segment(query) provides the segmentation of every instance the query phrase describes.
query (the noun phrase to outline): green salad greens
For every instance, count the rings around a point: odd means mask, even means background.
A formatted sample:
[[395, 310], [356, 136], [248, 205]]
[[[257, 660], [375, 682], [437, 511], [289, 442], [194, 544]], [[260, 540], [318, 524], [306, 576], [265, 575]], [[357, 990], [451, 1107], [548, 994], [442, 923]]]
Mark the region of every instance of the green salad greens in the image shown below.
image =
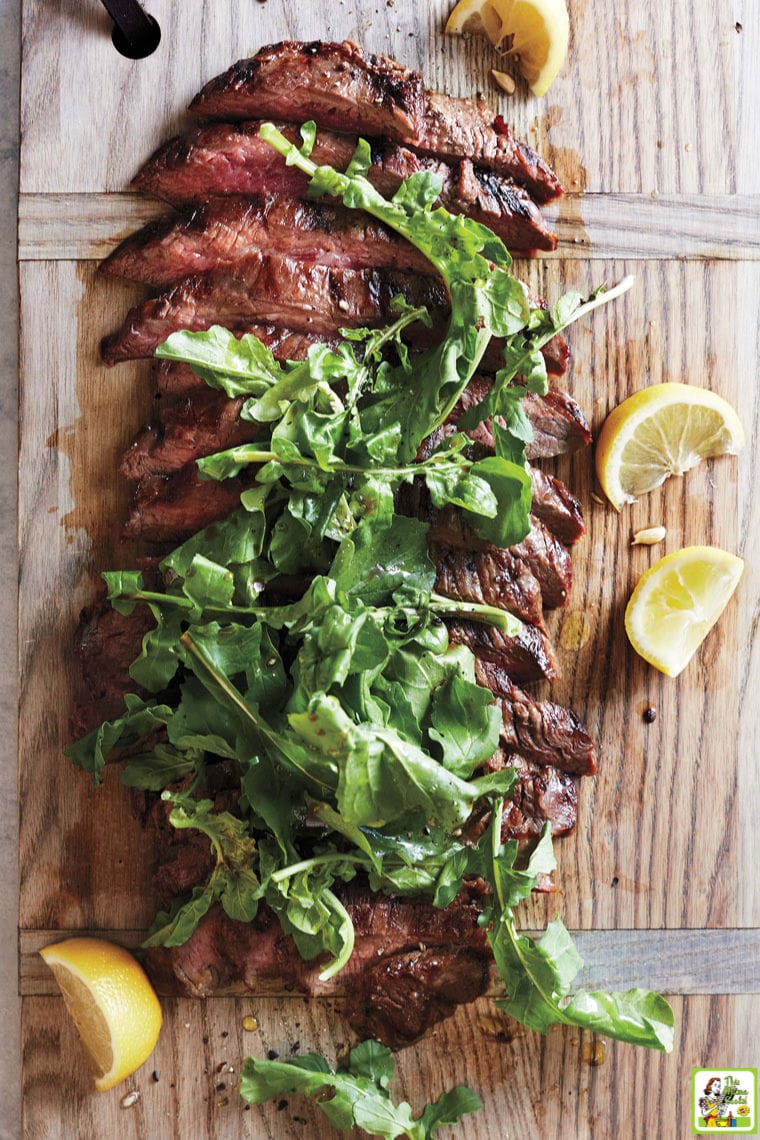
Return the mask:
[[[673, 1014], [663, 997], [637, 989], [621, 995], [570, 990], [581, 961], [558, 917], [538, 941], [518, 932], [513, 912], [554, 863], [548, 827], [526, 866], [520, 866], [516, 842], [501, 843], [502, 806], [517, 779], [511, 769], [483, 775], [482, 765], [498, 748], [500, 717], [490, 692], [476, 684], [471, 651], [450, 645], [443, 617], [467, 617], [518, 636], [521, 622], [502, 610], [437, 596], [424, 522], [396, 514], [396, 492], [413, 479], [424, 481], [433, 506], [457, 508], [476, 534], [503, 547], [517, 543], [528, 533], [531, 491], [524, 450], [532, 432], [521, 403], [525, 393], [547, 390], [542, 346], [563, 327], [628, 287], [630, 280], [585, 302], [572, 293], [547, 310], [531, 302], [501, 241], [480, 224], [433, 206], [441, 187], [435, 175], [415, 173], [388, 202], [366, 180], [370, 148], [362, 141], [346, 173], [312, 164], [313, 124], [306, 125], [300, 150], [267, 124], [261, 135], [311, 178], [311, 190], [368, 212], [417, 246], [447, 282], [452, 316], [439, 346], [410, 356], [401, 334], [428, 315], [398, 300], [394, 325], [384, 330], [344, 330], [338, 347], [313, 346], [304, 362], [279, 363], [259, 340], [214, 327], [202, 333], [176, 332], [156, 353], [163, 359], [188, 363], [209, 385], [244, 400], [241, 415], [257, 427], [255, 442], [200, 460], [201, 476], [213, 480], [245, 474], [238, 510], [191, 538], [163, 559], [161, 589], [134, 570], [105, 573], [111, 603], [123, 614], [147, 605], [155, 622], [129, 672], [144, 694], [126, 696], [124, 713], [68, 748], [71, 759], [99, 783], [109, 752], [130, 746], [123, 783], [163, 795], [173, 826], [206, 834], [216, 862], [208, 879], [157, 917], [144, 944], [173, 947], [184, 942], [215, 903], [236, 920], [252, 921], [262, 900], [270, 907], [305, 959], [323, 958], [322, 978], [337, 974], [352, 954], [354, 930], [339, 887], [361, 873], [374, 892], [428, 897], [438, 908], [449, 905], [467, 877], [480, 876], [492, 887], [482, 918], [507, 995], [498, 1005], [539, 1032], [560, 1021], [668, 1052], [673, 1044]], [[367, 1045], [352, 1058], [353, 1076], [331, 1074], [320, 1058], [278, 1065], [249, 1061], [242, 1092], [255, 1101], [275, 1090], [333, 1087], [336, 1097], [322, 1106], [340, 1127], [386, 1120], [384, 1135], [429, 1136], [435, 1126], [477, 1106], [457, 1089], [413, 1122], [407, 1105], [394, 1107], [385, 1092], [391, 1064], [380, 1047]], [[446, 439], [424, 462], [414, 463], [420, 443], [446, 420], [494, 337], [504, 339], [504, 363], [483, 405], [469, 414], [466, 425], [494, 416], [495, 455], [473, 461], [461, 431]], [[239, 766], [241, 793], [235, 810], [217, 811], [207, 788], [208, 767], [222, 758]], [[491, 824], [477, 844], [468, 842], [463, 827], [476, 806], [491, 813]]]
[[[411, 1140], [429, 1140], [438, 1129], [458, 1122], [464, 1115], [478, 1111], [482, 1106], [480, 1099], [465, 1086], [458, 1086], [441, 1095], [435, 1103], [427, 1106], [418, 1118], [413, 1118], [410, 1105], [405, 1102], [393, 1104], [388, 1087], [395, 1074], [395, 1064], [390, 1050], [376, 1041], [368, 1040], [351, 1049], [347, 1068], [333, 1071], [324, 1057], [316, 1053], [304, 1054], [285, 1061], [247, 1058], [241, 1074], [240, 1093], [248, 1103], [259, 1104], [287, 1093], [317, 1098], [319, 1106], [335, 1129], [348, 1132], [357, 1127], [372, 1135], [393, 1140], [398, 1137], [407, 1137]], [[323, 1100], [325, 1090], [332, 1094]]]

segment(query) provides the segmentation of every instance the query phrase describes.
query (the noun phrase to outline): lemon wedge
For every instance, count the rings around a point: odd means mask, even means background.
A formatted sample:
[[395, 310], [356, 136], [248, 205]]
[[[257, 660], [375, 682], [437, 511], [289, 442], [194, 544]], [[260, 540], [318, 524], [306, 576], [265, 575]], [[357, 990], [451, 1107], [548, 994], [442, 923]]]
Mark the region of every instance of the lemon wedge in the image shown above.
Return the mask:
[[506, 43], [505, 55], [516, 59], [517, 67], [528, 83], [532, 94], [540, 96], [544, 95], [560, 70], [567, 55], [569, 35], [569, 19], [565, 0], [460, 0], [450, 15], [445, 28], [446, 34], [483, 34], [499, 49]]
[[110, 1089], [133, 1073], [148, 1058], [155, 1046], [162, 1023], [161, 1007], [154, 991], [142, 968], [128, 951], [108, 941], [89, 937], [68, 939], [43, 948], [39, 953], [52, 971], [95, 1070], [95, 1088], [100, 1091]]
[[616, 509], [659, 486], [671, 475], [682, 475], [705, 458], [737, 453], [745, 443], [744, 431], [736, 412], [726, 400], [709, 390], [679, 383], [665, 383], [647, 387], [625, 400], [610, 413], [599, 434], [596, 450], [596, 471], [603, 490]]
[[681, 549], [662, 558], [644, 573], [633, 591], [625, 613], [625, 628], [630, 641], [637, 653], [667, 676], [675, 677], [682, 672], [722, 613], [738, 585], [744, 566], [742, 559], [719, 548], [706, 546], [694, 546]]

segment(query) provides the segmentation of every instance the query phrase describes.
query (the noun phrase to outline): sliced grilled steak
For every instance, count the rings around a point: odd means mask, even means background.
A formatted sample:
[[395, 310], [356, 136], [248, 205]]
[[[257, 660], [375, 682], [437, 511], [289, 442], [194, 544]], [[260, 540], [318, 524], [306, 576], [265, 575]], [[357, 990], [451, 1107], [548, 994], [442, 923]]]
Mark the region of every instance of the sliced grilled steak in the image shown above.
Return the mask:
[[266, 428], [240, 418], [239, 414], [244, 402], [244, 398], [228, 399], [224, 393], [208, 388], [203, 384], [204, 390], [169, 401], [162, 401], [160, 408], [160, 422], [149, 426], [138, 435], [123, 457], [120, 470], [126, 478], [136, 480], [171, 474], [199, 458], [256, 439]]
[[549, 765], [540, 766], [513, 753], [507, 762], [518, 770], [518, 784], [512, 796], [505, 802], [502, 820], [502, 841], [512, 838], [522, 841], [539, 837], [546, 822], [550, 823], [552, 836], [557, 837], [573, 832], [577, 821], [577, 807], [578, 793], [576, 780], [572, 776]]
[[[150, 976], [161, 980], [163, 992], [183, 993], [188, 996], [208, 996], [235, 985], [255, 989], [261, 979], [279, 979], [307, 990], [315, 985], [321, 965], [301, 959], [289, 936], [283, 934], [276, 917], [263, 905], [253, 925], [231, 921], [218, 906], [211, 910], [185, 945], [171, 949], [159, 948], [147, 951], [146, 958]], [[466, 886], [445, 911], [423, 901], [392, 898], [370, 892], [365, 886], [354, 883], [340, 887], [340, 896], [353, 921], [356, 935], [355, 951], [340, 976], [343, 982], [360, 973], [382, 953], [393, 953], [417, 947], [420, 941], [429, 946], [462, 945], [488, 956], [487, 938], [477, 924], [482, 885]]]
[[492, 109], [481, 99], [464, 98], [458, 99], [436, 92], [427, 92], [427, 103], [423, 126], [414, 146], [421, 151], [445, 158], [465, 154], [477, 165], [511, 178], [527, 188], [537, 202], [545, 203], [563, 195], [563, 189], [554, 172], [532, 148], [514, 136], [510, 127], [500, 115], [495, 116]]
[[[512, 556], [524, 564], [537, 580], [541, 588], [544, 608], [550, 609], [565, 605], [572, 585], [572, 566], [569, 553], [559, 540], [553, 536], [539, 519], [531, 514], [531, 531], [521, 543], [509, 548]], [[453, 510], [434, 510], [416, 486], [411, 493], [404, 496], [402, 504], [405, 512], [421, 518], [430, 524], [429, 536], [431, 541], [467, 551], [491, 551], [497, 548], [480, 539], [468, 529], [459, 513]]]
[[[576, 401], [566, 392], [555, 388], [542, 395], [530, 393], [523, 397], [523, 405], [534, 432], [534, 438], [528, 446], [527, 453], [529, 459], [550, 458], [575, 451], [590, 444], [592, 437], [587, 421]], [[485, 399], [492, 382], [490, 377], [480, 375], [474, 377], [463, 394], [462, 399], [452, 412], [450, 420], [455, 423], [462, 414]], [[492, 451], [494, 444], [490, 422], [486, 421], [477, 429], [480, 434], [476, 438]]]
[[551, 457], [575, 451], [590, 444], [592, 437], [590, 428], [578, 404], [568, 393], [557, 389], [551, 389], [544, 395], [529, 394], [524, 399], [524, 406], [534, 432], [534, 439], [529, 447], [530, 457], [536, 458]]
[[344, 1016], [361, 1039], [376, 1039], [393, 1048], [399, 1049], [419, 1039], [429, 1028], [453, 1014], [458, 1005], [472, 1002], [486, 993], [490, 981], [489, 958], [480, 952], [453, 946], [429, 948], [420, 940], [420, 948], [400, 953], [387, 954], [368, 964], [361, 974], [352, 980], [344, 1010]]
[[[546, 823], [550, 823], [552, 836], [559, 837], [573, 831], [577, 820], [577, 778], [550, 765], [533, 762], [511, 751], [507, 745], [503, 745], [485, 766], [485, 771], [498, 771], [510, 767], [516, 769], [519, 778], [513, 794], [504, 804], [501, 836], [503, 843], [512, 838], [529, 845], [540, 836]], [[484, 806], [476, 809], [465, 828], [465, 836], [469, 842], [478, 842], [490, 821], [490, 808]], [[536, 890], [547, 889], [538, 884]], [[552, 889], [554, 884], [548, 883], [548, 889]]]
[[431, 264], [414, 246], [365, 214], [335, 205], [303, 201], [278, 195], [256, 200], [237, 196], [218, 198], [184, 212], [180, 217], [169, 216], [151, 224], [125, 240], [100, 266], [101, 272], [158, 287], [169, 285], [189, 276], [231, 266], [254, 253], [274, 254], [340, 269], [394, 269], [434, 276]]
[[154, 627], [155, 622], [147, 607], [138, 606], [130, 616], [118, 613], [105, 598], [101, 598], [82, 611], [75, 639], [75, 648], [81, 667], [79, 692], [72, 724], [72, 734], [77, 740], [105, 721], [121, 715], [124, 711], [124, 695], [129, 692], [143, 692], [129, 676], [129, 667], [139, 655], [144, 634]]
[[350, 42], [337, 43], [286, 41], [262, 47], [253, 57], [236, 62], [225, 73], [209, 81], [191, 103], [191, 110], [204, 117], [246, 119], [254, 118], [283, 119], [300, 123], [313, 119], [318, 125], [341, 131], [360, 131], [401, 141], [415, 139], [425, 112], [425, 92], [421, 75], [386, 57], [366, 54]]
[[[100, 349], [106, 362], [150, 356], [171, 333], [180, 329], [199, 331], [218, 323], [232, 329], [248, 329], [253, 322], [278, 324], [295, 330], [329, 337], [342, 327], [375, 326], [391, 323], [395, 316], [390, 306], [394, 297], [400, 294], [413, 306], [426, 305], [438, 324], [446, 317], [448, 302], [443, 284], [431, 279], [393, 271], [341, 270], [299, 263], [287, 258], [251, 256], [230, 269], [221, 269], [205, 276], [187, 278], [165, 293], [131, 309], [121, 329], [104, 340]], [[415, 339], [423, 343], [430, 340], [428, 330], [420, 329]]]
[[239, 497], [244, 485], [238, 478], [221, 481], [201, 480], [196, 466], [190, 465], [173, 475], [165, 478], [144, 480], [138, 483], [133, 510], [125, 527], [125, 534], [130, 537], [140, 537], [151, 543], [171, 546], [230, 514], [239, 504]]
[[[502, 720], [501, 746], [541, 766], [550, 765], [564, 772], [581, 776], [595, 775], [596, 760], [594, 743], [574, 711], [550, 701], [539, 701], [509, 682], [508, 692], [501, 697]], [[476, 661], [476, 676], [480, 684], [488, 684], [481, 658]]]
[[568, 551], [561, 543], [536, 516], [531, 514], [531, 530], [526, 538], [519, 544], [510, 548], [513, 554], [524, 561], [539, 582], [541, 588], [544, 608], [551, 609], [566, 606], [572, 585], [572, 562]]
[[[465, 645], [473, 651], [479, 660], [490, 662], [510, 678], [524, 683], [540, 680], [553, 680], [559, 675], [553, 648], [547, 635], [535, 626], [524, 624], [517, 637], [511, 637], [497, 629], [478, 622], [446, 620], [451, 643]], [[495, 690], [489, 681], [488, 686], [499, 696], [504, 687]]]
[[555, 477], [536, 468], [531, 468], [530, 472], [533, 496], [531, 509], [534, 516], [542, 522], [550, 532], [567, 545], [571, 545], [578, 541], [585, 533], [585, 524], [579, 502], [565, 484]]
[[254, 57], [239, 62], [207, 84], [191, 103], [191, 111], [206, 117], [239, 119], [270, 118], [299, 122], [314, 120], [322, 128], [385, 137], [446, 159], [466, 156], [475, 163], [524, 184], [538, 201], [547, 201], [563, 193], [556, 176], [532, 149], [514, 138], [508, 125], [483, 103], [425, 91], [420, 75], [385, 57], [366, 54], [352, 43], [298, 42], [289, 41], [262, 48]]
[[[133, 187], [177, 205], [196, 203], [216, 196], [233, 195], [257, 196], [277, 194], [306, 199], [309, 179], [294, 167], [288, 167], [281, 155], [259, 137], [260, 121], [213, 124], [169, 141], [158, 150], [133, 180]], [[377, 141], [372, 146], [372, 162], [367, 179], [386, 197], [391, 197], [405, 178], [420, 171], [433, 173], [442, 181], [439, 203], [455, 214], [465, 214], [493, 230], [512, 251], [553, 250], [558, 242], [530, 195], [520, 186], [489, 171], [475, 169], [470, 161], [464, 158], [450, 163], [413, 153], [408, 148]], [[357, 138], [319, 130], [311, 157], [316, 163], [344, 171], [354, 153]], [[298, 131], [292, 124], [278, 123], [279, 129], [290, 141], [300, 143]]]
[[528, 623], [544, 630], [541, 591], [538, 581], [524, 563], [514, 557], [510, 551], [493, 548], [483, 551], [468, 551], [434, 542], [430, 543], [430, 556], [436, 568], [435, 590], [448, 597], [501, 607]]
[[[562, 333], [558, 333], [541, 349], [549, 376], [562, 377], [567, 371], [571, 357], [570, 348]], [[499, 371], [504, 365], [504, 359], [503, 352], [504, 342], [497, 338], [493, 338], [488, 345], [479, 366], [482, 373], [493, 374]]]
[[[250, 325], [246, 328], [237, 330], [236, 335], [240, 337], [247, 333], [254, 336], [267, 346], [278, 361], [299, 360], [305, 359], [312, 345], [326, 343], [331, 346], [337, 345], [337, 338], [316, 337], [306, 333], [278, 328], [272, 325]], [[195, 373], [189, 365], [164, 360], [154, 361], [153, 376], [159, 395], [163, 397], [186, 396], [195, 393], [209, 390], [204, 380]]]

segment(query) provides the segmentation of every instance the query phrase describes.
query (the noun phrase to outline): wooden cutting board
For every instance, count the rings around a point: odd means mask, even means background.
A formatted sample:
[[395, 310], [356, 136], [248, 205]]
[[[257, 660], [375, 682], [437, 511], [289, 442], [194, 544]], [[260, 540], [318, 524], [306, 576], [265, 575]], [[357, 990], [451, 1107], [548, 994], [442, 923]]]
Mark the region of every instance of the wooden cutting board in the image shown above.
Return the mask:
[[[33, 1139], [326, 1137], [325, 1120], [308, 1104], [246, 1109], [235, 1089], [242, 1056], [319, 1048], [333, 1059], [349, 1038], [339, 995], [314, 1001], [276, 995], [165, 1002], [165, 1027], [153, 1061], [119, 1090], [92, 1094], [73, 1031], [36, 950], [65, 932], [98, 931], [133, 946], [154, 912], [147, 843], [114, 771], [96, 794], [63, 758], [71, 697], [73, 626], [100, 569], [129, 564], [136, 551], [119, 538], [130, 491], [116, 473], [121, 451], [151, 412], [147, 362], [106, 369], [97, 358], [98, 339], [117, 325], [139, 289], [95, 278], [96, 261], [157, 208], [126, 193], [129, 179], [155, 146], [186, 123], [183, 109], [201, 83], [262, 44], [284, 38], [349, 38], [421, 69], [430, 86], [461, 96], [480, 90], [554, 166], [569, 193], [558, 208], [559, 253], [518, 268], [547, 299], [634, 273], [638, 283], [623, 301], [571, 331], [574, 360], [569, 385], [597, 429], [611, 405], [646, 383], [679, 379], [718, 390], [738, 407], [750, 439], [742, 457], [707, 464], [618, 516], [594, 497], [590, 453], [556, 464], [584, 505], [590, 533], [575, 551], [576, 582], [569, 608], [551, 619], [564, 670], [554, 697], [574, 704], [599, 742], [600, 775], [582, 785], [578, 832], [558, 845], [562, 895], [551, 903], [578, 934], [590, 981], [611, 986], [650, 985], [674, 994], [677, 1028], [674, 1054], [663, 1058], [558, 1027], [543, 1039], [499, 1018], [484, 998], [398, 1057], [401, 1091], [415, 1106], [464, 1080], [481, 1094], [486, 1108], [455, 1133], [465, 1139], [688, 1136], [691, 1067], [757, 1064], [760, 1051], [759, 703], [757, 699], [760, 536], [757, 463], [760, 264], [760, 117], [757, 112], [760, 5], [644, 0], [629, 5], [571, 0], [572, 49], [568, 65], [545, 99], [506, 98], [489, 85], [493, 54], [479, 42], [443, 39], [446, 0], [311, 0], [310, 4], [151, 0], [164, 37], [156, 55], [134, 63], [115, 54], [100, 4], [24, 0], [21, 181], [19, 235], [21, 305], [20, 602], [21, 986], [25, 1136]], [[745, 556], [748, 567], [736, 598], [694, 662], [677, 682], [662, 678], [629, 651], [623, 629], [623, 607], [635, 580], [660, 554], [697, 541], [718, 544]], [[630, 547], [631, 528], [664, 522], [667, 542], [654, 550]], [[522, 921], [537, 930], [551, 914], [545, 901], [531, 904]], [[244, 1033], [240, 1019], [251, 1012], [259, 1031]], [[141, 1093], [133, 1108], [119, 1106], [131, 1088]], [[650, 704], [659, 712], [652, 726], [641, 715]]]

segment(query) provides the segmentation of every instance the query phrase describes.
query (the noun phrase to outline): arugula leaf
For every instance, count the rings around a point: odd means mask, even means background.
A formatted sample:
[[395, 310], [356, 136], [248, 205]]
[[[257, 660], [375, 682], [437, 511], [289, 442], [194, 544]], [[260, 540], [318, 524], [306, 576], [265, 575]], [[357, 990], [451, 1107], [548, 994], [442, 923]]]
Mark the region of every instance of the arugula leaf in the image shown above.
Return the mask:
[[188, 794], [173, 794], [165, 792], [162, 798], [174, 804], [168, 820], [177, 829], [193, 828], [207, 834], [216, 857], [216, 864], [206, 884], [194, 888], [188, 900], [175, 900], [170, 911], [159, 914], [149, 930], [144, 946], [178, 946], [185, 942], [214, 903], [219, 902], [230, 918], [243, 922], [251, 922], [256, 915], [263, 889], [252, 867], [256, 859], [256, 842], [249, 834], [245, 822], [227, 811], [215, 812], [212, 800], [195, 800]]
[[65, 754], [74, 764], [92, 775], [94, 785], [100, 784], [104, 767], [108, 756], [115, 748], [128, 746], [167, 724], [172, 712], [169, 706], [142, 700], [134, 694], [126, 694], [124, 698], [126, 711], [121, 717], [105, 722], [85, 736], [65, 749]]
[[471, 859], [468, 870], [488, 861], [488, 848], [490, 844], [491, 874], [487, 877], [494, 883], [494, 900], [486, 915], [489, 942], [508, 996], [496, 1002], [497, 1006], [530, 1028], [542, 1032], [557, 1022], [594, 1029], [616, 1039], [666, 1052], [672, 1051], [674, 1019], [672, 1009], [661, 995], [642, 990], [633, 990], [623, 994], [579, 993], [570, 999], [569, 990], [582, 962], [566, 929], [558, 917], [553, 920], [538, 942], [516, 930], [513, 913], [514, 906], [529, 894], [539, 874], [553, 869], [555, 865], [548, 823], [525, 871], [514, 870], [517, 845], [500, 843], [501, 807], [495, 805], [491, 827]]
[[179, 749], [170, 744], [156, 744], [151, 752], [130, 757], [122, 767], [121, 780], [124, 785], [152, 791], [161, 791], [169, 785], [176, 783], [188, 776], [197, 776], [203, 767], [204, 754], [202, 750], [195, 748]]
[[[240, 1094], [249, 1104], [260, 1104], [286, 1093], [318, 1098], [319, 1106], [335, 1129], [346, 1132], [358, 1127], [368, 1134], [394, 1140], [398, 1137], [407, 1137], [411, 1140], [429, 1140], [440, 1127], [459, 1122], [462, 1116], [479, 1110], [482, 1106], [480, 1099], [465, 1086], [458, 1086], [445, 1093], [432, 1105], [427, 1106], [416, 1120], [408, 1103], [394, 1104], [387, 1089], [395, 1074], [395, 1063], [389, 1048], [369, 1039], [351, 1050], [347, 1070], [333, 1071], [322, 1054], [312, 1053], [281, 1061], [246, 1058], [241, 1074]], [[326, 1090], [332, 1091], [328, 1100], [319, 1095]]]

